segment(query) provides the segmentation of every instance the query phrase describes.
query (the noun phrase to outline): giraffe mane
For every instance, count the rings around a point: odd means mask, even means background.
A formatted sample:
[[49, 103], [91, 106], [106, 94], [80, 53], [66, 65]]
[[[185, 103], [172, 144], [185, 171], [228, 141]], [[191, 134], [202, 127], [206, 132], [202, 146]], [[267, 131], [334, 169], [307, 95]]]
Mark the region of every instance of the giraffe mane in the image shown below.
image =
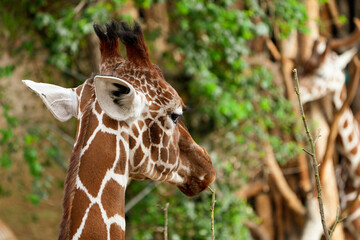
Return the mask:
[[[69, 164], [66, 178], [65, 183], [65, 192], [63, 200], [63, 212], [62, 221], [60, 225], [60, 232], [58, 240], [67, 240], [69, 237], [69, 230], [70, 232], [69, 226], [71, 225], [70, 221], [70, 217], [75, 190], [76, 177], [78, 174], [80, 162], [80, 154], [82, 147], [84, 143], [85, 137], [88, 130], [90, 115], [92, 111], [92, 104], [95, 97], [95, 93], [92, 88], [92, 93], [90, 98], [86, 104], [84, 108], [84, 114], [82, 118], [85, 121], [82, 123], [85, 127], [85, 131], [81, 134], [79, 132], [79, 139], [72, 152], [71, 156], [69, 160]], [[85, 88], [87, 83], [91, 84], [93, 81], [93, 77], [89, 78], [84, 84], [83, 88]]]

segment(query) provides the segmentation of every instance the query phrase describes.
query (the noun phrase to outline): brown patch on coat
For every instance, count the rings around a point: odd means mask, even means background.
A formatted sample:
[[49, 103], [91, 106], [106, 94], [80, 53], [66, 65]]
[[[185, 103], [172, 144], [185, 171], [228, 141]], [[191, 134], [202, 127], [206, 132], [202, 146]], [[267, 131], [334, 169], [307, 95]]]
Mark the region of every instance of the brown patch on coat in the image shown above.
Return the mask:
[[95, 111], [99, 114], [101, 114], [102, 110], [100, 106], [98, 101], [96, 101], [95, 106]]
[[137, 167], [143, 158], [144, 157], [144, 153], [141, 148], [140, 146], [139, 148], [137, 148], [134, 154], [134, 167]]
[[110, 239], [113, 240], [125, 240], [125, 233], [121, 228], [120, 226], [114, 223], [110, 227]]
[[84, 84], [80, 85], [78, 87], [77, 86], [75, 91], [77, 95], [78, 96], [80, 97], [81, 91], [84, 85], [82, 85]]
[[158, 116], [158, 112], [151, 111], [150, 114], [153, 119], [154, 119]]
[[86, 144], [91, 136], [92, 136], [95, 130], [99, 125], [99, 121], [98, 121], [96, 116], [92, 113], [88, 116], [88, 123], [86, 127], [86, 133], [82, 132], [80, 134], [84, 135], [84, 144]]
[[147, 129], [143, 132], [142, 137], [142, 142], [145, 147], [145, 148], [149, 148], [150, 144], [150, 129]]
[[169, 148], [169, 162], [170, 164], [174, 164], [176, 162], [177, 158], [177, 152], [174, 145], [172, 143]]
[[136, 138], [139, 136], [139, 132], [136, 125], [134, 123], [131, 129], [133, 133]]
[[112, 179], [107, 182], [102, 194], [101, 201], [103, 207], [106, 212], [108, 218], [110, 218], [116, 215], [117, 214], [120, 216], [125, 216], [125, 189], [114, 180]]
[[166, 133], [163, 134], [162, 143], [164, 147], [167, 147], [168, 146], [170, 138]]
[[108, 115], [104, 114], [102, 120], [103, 124], [108, 128], [110, 128], [114, 130], [118, 130], [118, 121], [115, 120], [109, 117]]
[[131, 136], [129, 136], [129, 145], [130, 149], [133, 149], [136, 145], [136, 140]]
[[83, 89], [84, 87], [82, 94], [82, 98], [80, 100], [80, 111], [83, 112], [84, 112], [85, 108], [91, 101], [91, 99], [93, 99], [94, 92], [94, 88], [89, 84], [89, 81], [86, 81], [84, 84]]
[[150, 108], [148, 109], [152, 111], [156, 111], [160, 110], [160, 106], [156, 104], [152, 103], [154, 104], [151, 104]]
[[353, 133], [351, 133], [348, 138], [349, 142], [352, 142], [353, 137]]
[[158, 160], [159, 152], [159, 148], [155, 146], [151, 146], [151, 157], [154, 162], [156, 162]]
[[139, 119], [138, 123], [139, 128], [141, 131], [144, 125], [144, 122], [140, 120]]
[[101, 183], [107, 171], [112, 167], [115, 160], [116, 155], [116, 151], [113, 150], [116, 149], [116, 135], [104, 133], [100, 131], [96, 134], [94, 139], [89, 147], [81, 158], [81, 160], [79, 172], [79, 176], [82, 182], [87, 189], [89, 193], [95, 197], [97, 195], [101, 185]]
[[71, 211], [71, 216], [72, 216], [70, 228], [70, 235], [73, 236], [76, 232], [77, 230], [80, 226], [82, 219], [85, 214], [86, 210], [89, 206], [91, 202], [90, 201], [88, 197], [86, 196], [85, 192], [79, 189], [75, 190], [75, 191], [72, 208]]
[[117, 165], [114, 170], [115, 173], [119, 174], [123, 174], [125, 173], [125, 169], [127, 160], [127, 153], [124, 146], [123, 142], [120, 139], [119, 144], [120, 149], [119, 156], [119, 160]]
[[154, 123], [150, 128], [150, 133], [151, 143], [156, 144], [160, 144], [160, 142], [163, 130], [159, 127], [157, 123]]
[[169, 159], [168, 158], [169, 153], [168, 155], [168, 149], [163, 147], [160, 152], [161, 160], [164, 162], [168, 162]]
[[356, 147], [355, 147], [351, 150], [351, 154], [355, 155], [357, 153], [358, 149], [357, 145]]
[[101, 215], [101, 212], [99, 207], [98, 204], [94, 204], [90, 209], [88, 216], [86, 220], [84, 228], [80, 237], [80, 240], [101, 239], [105, 239], [107, 235], [107, 229], [105, 224]]
[[[122, 136], [124, 140], [128, 140], [129, 138], [129, 136], [127, 132], [121, 132], [121, 136]], [[122, 127], [121, 125], [120, 127]]]

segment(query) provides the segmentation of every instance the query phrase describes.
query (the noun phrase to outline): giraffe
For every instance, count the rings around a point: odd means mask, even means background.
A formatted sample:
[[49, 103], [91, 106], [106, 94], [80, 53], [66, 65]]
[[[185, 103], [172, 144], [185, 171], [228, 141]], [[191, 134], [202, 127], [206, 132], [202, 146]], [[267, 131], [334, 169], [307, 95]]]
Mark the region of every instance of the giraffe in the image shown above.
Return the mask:
[[[344, 182], [338, 179], [339, 185], [339, 192], [341, 208], [344, 212], [346, 210], [350, 213], [344, 222], [346, 233], [346, 239], [360, 239], [360, 200], [357, 189], [360, 187], [360, 132], [359, 123], [356, 119], [351, 109], [347, 106], [344, 111], [340, 116], [338, 126], [337, 147], [339, 151], [347, 160], [346, 165], [342, 170], [344, 174], [348, 175]], [[317, 55], [319, 66], [315, 66], [314, 70], [311, 74], [304, 77], [300, 83], [300, 92], [303, 103], [314, 101], [329, 94], [333, 96], [332, 100], [336, 109], [340, 110], [346, 98], [345, 74], [343, 70], [357, 52], [357, 48], [353, 48], [339, 55], [334, 52], [324, 43], [316, 43], [314, 46], [313, 55]], [[313, 63], [308, 65], [315, 65]]]
[[[75, 88], [67, 89], [54, 85], [23, 80], [24, 84], [40, 96], [47, 107], [58, 120], [65, 121], [75, 116], [78, 120], [76, 138], [73, 150], [69, 160], [69, 165], [65, 182], [65, 192], [63, 202], [63, 214], [58, 240], [79, 239], [125, 239], [125, 191], [129, 179], [164, 181], [176, 185], [186, 196], [195, 196], [208, 187], [215, 179], [216, 175], [207, 151], [193, 140], [181, 118], [186, 107], [178, 94], [165, 79], [159, 67], [151, 63], [140, 24], [136, 22], [131, 26], [124, 22], [112, 21], [104, 26], [94, 24], [94, 30], [99, 39], [101, 56], [100, 73], [87, 79], [83, 84]], [[120, 41], [125, 46], [127, 59], [122, 57], [119, 48]]]

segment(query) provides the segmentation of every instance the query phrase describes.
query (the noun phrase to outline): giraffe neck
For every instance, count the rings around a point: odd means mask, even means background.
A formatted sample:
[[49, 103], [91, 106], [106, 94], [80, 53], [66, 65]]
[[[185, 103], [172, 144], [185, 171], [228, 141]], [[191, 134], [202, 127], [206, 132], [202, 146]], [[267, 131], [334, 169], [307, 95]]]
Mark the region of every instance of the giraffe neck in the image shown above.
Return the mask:
[[[359, 123], [355, 117], [351, 109], [347, 106], [339, 119], [338, 126], [338, 134], [337, 138], [338, 148], [341, 153], [347, 160], [347, 165], [343, 169], [348, 177], [346, 179], [346, 185], [340, 188], [344, 189], [340, 197], [343, 212], [345, 209], [348, 213], [346, 220], [344, 222], [344, 226], [348, 232], [349, 236], [349, 239], [360, 239], [360, 198], [358, 192], [360, 185], [360, 132]], [[333, 101], [336, 109], [339, 111], [344, 103], [346, 96], [345, 84], [341, 91], [336, 91], [333, 97]]]
[[[59, 239], [103, 239], [106, 235], [108, 239], [125, 239], [125, 191], [129, 176], [129, 168], [127, 159], [129, 155], [129, 128], [127, 124], [113, 120], [103, 113], [94, 96], [91, 83], [87, 82], [82, 87], [79, 98], [80, 102], [79, 119], [77, 137], [73, 153], [70, 159], [68, 174], [66, 181], [64, 203], [64, 212]], [[91, 96], [87, 103], [82, 104], [81, 100], [82, 95], [89, 95]]]
[[[339, 119], [338, 126], [338, 135], [337, 140], [339, 147], [339, 149], [343, 156], [349, 160], [349, 169], [350, 177], [352, 178], [354, 187], [357, 188], [360, 186], [360, 132], [359, 123], [355, 117], [351, 109], [347, 106], [342, 114]], [[333, 101], [336, 109], [338, 112], [341, 108], [346, 98], [346, 89], [344, 84], [342, 89], [335, 92], [333, 97]]]
[[[344, 210], [348, 208], [348, 216], [344, 223], [344, 225], [351, 236], [355, 239], [360, 239], [360, 233], [359, 229], [360, 223], [360, 200], [357, 189], [360, 185], [360, 130], [359, 124], [350, 108], [348, 106], [340, 117], [338, 124], [338, 132], [337, 141], [339, 149], [343, 156], [348, 160], [347, 165], [342, 171], [345, 171], [348, 176], [346, 179], [346, 186], [339, 186], [339, 190], [343, 192], [340, 196], [342, 208]], [[345, 75], [341, 69], [337, 69], [337, 66], [329, 64], [329, 66], [333, 66], [333, 70], [329, 69], [321, 74], [313, 76], [309, 76], [300, 83], [300, 91], [302, 99], [304, 103], [316, 100], [330, 93], [333, 93], [333, 101], [335, 108], [339, 111], [344, 103], [346, 96], [345, 79]]]

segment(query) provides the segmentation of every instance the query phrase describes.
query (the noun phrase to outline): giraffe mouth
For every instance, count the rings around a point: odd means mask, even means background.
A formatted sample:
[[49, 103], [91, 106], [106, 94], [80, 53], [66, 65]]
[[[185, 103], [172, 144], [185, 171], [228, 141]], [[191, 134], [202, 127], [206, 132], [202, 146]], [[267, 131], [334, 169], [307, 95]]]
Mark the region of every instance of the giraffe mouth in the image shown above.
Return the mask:
[[206, 175], [203, 180], [201, 180], [198, 178], [194, 177], [190, 177], [189, 181], [186, 183], [182, 185], [178, 185], [178, 188], [186, 195], [190, 197], [193, 197], [197, 195], [203, 191], [215, 180], [216, 176], [214, 169], [213, 171], [212, 169], [211, 173]]

